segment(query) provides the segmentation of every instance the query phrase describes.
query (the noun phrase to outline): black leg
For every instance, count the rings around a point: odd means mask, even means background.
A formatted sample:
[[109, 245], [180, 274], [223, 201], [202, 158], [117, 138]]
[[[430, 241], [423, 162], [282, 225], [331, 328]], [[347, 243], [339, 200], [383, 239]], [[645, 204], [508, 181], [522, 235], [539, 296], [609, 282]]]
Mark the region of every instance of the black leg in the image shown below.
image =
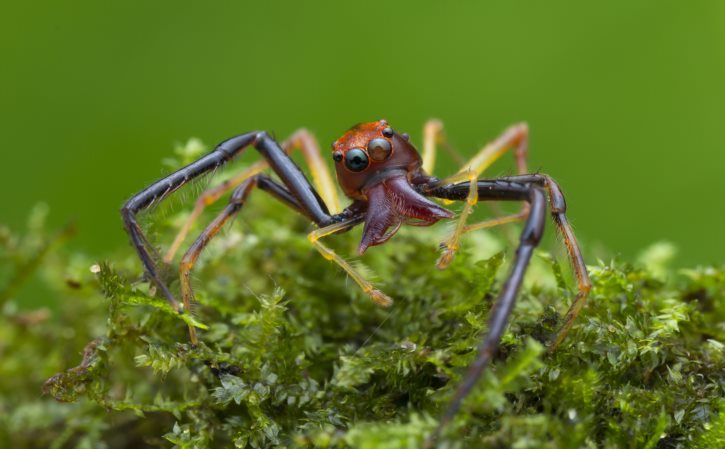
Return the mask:
[[500, 178], [504, 180], [536, 184], [545, 188], [549, 196], [552, 217], [563, 240], [577, 281], [578, 292], [565, 317], [564, 322], [550, 346], [550, 350], [555, 349], [565, 338], [572, 326], [578, 314], [584, 305], [591, 289], [591, 284], [581, 250], [576, 239], [573, 229], [566, 216], [567, 207], [565, 199], [560, 187], [550, 176], [541, 174], [531, 174]]
[[[577, 282], [578, 292], [566, 315], [564, 323], [549, 348], [554, 350], [565, 338], [575, 319], [585, 302], [591, 289], [591, 284], [581, 250], [576, 239], [573, 229], [567, 218], [567, 207], [565, 199], [560, 187], [550, 176], [541, 174], [529, 174], [500, 178], [493, 180], [481, 180], [477, 182], [479, 194], [488, 199], [507, 200], [518, 200], [517, 195], [525, 189], [527, 185], [536, 185], [545, 189], [548, 193], [552, 217], [563, 239]], [[436, 189], [435, 184], [431, 183], [427, 186], [422, 186], [421, 190], [424, 194], [448, 199], [459, 200], [465, 199], [468, 192], [469, 184], [463, 183]]]
[[[530, 210], [510, 272], [492, 309], [488, 322], [488, 332], [478, 348], [476, 359], [468, 369], [451, 402], [433, 433], [428, 439], [424, 447], [432, 448], [444, 427], [450, 422], [490, 361], [495, 353], [513, 307], [534, 249], [540, 241], [543, 234], [546, 211], [546, 197], [541, 188], [535, 185], [521, 183], [478, 181], [479, 200], [521, 200], [529, 202]], [[432, 196], [450, 199], [466, 199], [470, 186], [468, 182], [437, 188], [426, 193]]]
[[189, 165], [156, 182], [132, 197], [123, 207], [121, 211], [126, 229], [151, 281], [160, 289], [165, 297], [178, 309], [178, 304], [169, 289], [160, 278], [151, 255], [152, 247], [148, 243], [136, 219], [138, 213], [163, 200], [170, 194], [192, 180], [221, 166], [239, 154], [250, 145], [259, 151], [287, 187], [284, 191], [289, 199], [293, 199], [303, 213], [319, 226], [325, 226], [335, 220], [330, 215], [327, 207], [297, 165], [293, 162], [276, 141], [264, 132], [250, 132], [228, 139], [221, 143], [210, 153]]

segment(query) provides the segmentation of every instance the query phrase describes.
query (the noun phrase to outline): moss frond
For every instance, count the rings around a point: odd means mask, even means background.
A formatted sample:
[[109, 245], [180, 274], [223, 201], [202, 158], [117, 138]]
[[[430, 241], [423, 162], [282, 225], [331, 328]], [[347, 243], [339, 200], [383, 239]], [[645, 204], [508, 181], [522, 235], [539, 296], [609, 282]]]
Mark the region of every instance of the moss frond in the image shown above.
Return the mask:
[[[305, 239], [308, 224], [261, 194], [255, 194], [240, 218], [202, 258], [194, 274], [198, 303], [194, 316], [178, 314], [138, 280], [141, 268], [130, 247], [104, 262], [56, 249], [66, 234], [45, 231], [40, 209], [23, 234], [0, 228], [2, 312], [0, 326], [0, 447], [155, 447], [417, 448], [435, 425], [487, 329], [486, 320], [512, 251], [492, 233], [467, 237], [462, 251], [447, 271], [435, 270], [437, 229], [409, 228], [362, 259], [378, 277], [379, 286], [396, 300], [391, 309], [378, 309], [333, 265], [321, 258]], [[542, 250], [528, 278], [495, 361], [485, 373], [440, 443], [445, 448], [716, 448], [725, 440], [725, 267], [701, 267], [680, 271], [669, 269], [670, 246], [653, 247], [635, 264], [614, 262], [589, 266], [594, 285], [591, 297], [564, 344], [553, 353], [545, 349], [573, 295], [563, 267]], [[35, 270], [55, 298], [50, 310], [24, 309], [13, 298], [30, 273]], [[153, 223], [155, 239], [170, 242], [180, 213], [164, 214]], [[326, 241], [341, 255], [353, 254], [359, 235], [353, 232]], [[189, 345], [186, 324], [199, 327], [200, 345]]]

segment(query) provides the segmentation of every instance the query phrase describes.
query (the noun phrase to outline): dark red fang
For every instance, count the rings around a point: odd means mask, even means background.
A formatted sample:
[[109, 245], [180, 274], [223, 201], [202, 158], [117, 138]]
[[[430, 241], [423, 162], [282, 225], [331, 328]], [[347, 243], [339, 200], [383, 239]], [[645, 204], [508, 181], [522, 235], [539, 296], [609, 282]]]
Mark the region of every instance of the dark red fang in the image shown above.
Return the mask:
[[382, 244], [395, 234], [402, 223], [406, 222], [420, 226], [426, 226], [431, 225], [444, 218], [452, 218], [454, 214], [425, 198], [414, 190], [404, 175], [388, 178], [370, 187], [365, 191], [368, 201], [368, 206], [362, 238], [358, 251], [361, 256], [368, 247]]

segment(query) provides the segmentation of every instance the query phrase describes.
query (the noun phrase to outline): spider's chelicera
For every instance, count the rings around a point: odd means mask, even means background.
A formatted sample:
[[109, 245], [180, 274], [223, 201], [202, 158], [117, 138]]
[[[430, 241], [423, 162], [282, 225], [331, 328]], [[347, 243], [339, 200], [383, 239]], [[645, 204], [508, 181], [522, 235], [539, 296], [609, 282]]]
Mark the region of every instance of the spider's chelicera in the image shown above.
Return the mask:
[[[149, 186], [131, 198], [121, 210], [126, 229], [150, 279], [178, 312], [189, 311], [193, 299], [190, 272], [205, 246], [242, 207], [251, 190], [258, 188], [310, 219], [318, 228], [309, 234], [309, 240], [324, 257], [340, 266], [372, 300], [383, 306], [392, 305], [392, 299], [375, 287], [347, 262], [320, 241], [325, 236], [346, 231], [359, 224], [364, 224], [359, 254], [390, 239], [403, 224], [426, 226], [455, 217], [451, 211], [433, 202], [431, 198], [466, 201], [452, 232], [441, 245], [442, 253], [436, 265], [443, 270], [450, 264], [458, 248], [461, 235], [470, 231], [518, 221], [524, 222], [519, 245], [506, 281], [491, 312], [487, 334], [478, 349], [478, 354], [427, 444], [431, 446], [442, 429], [453, 417], [494, 354], [506, 325], [534, 249], [542, 238], [548, 201], [551, 216], [564, 241], [578, 284], [578, 293], [550, 347], [555, 347], [563, 340], [584, 303], [591, 286], [580, 250], [566, 216], [566, 205], [560, 187], [548, 175], [527, 173], [528, 127], [524, 124], [512, 126], [468, 161], [459, 172], [442, 179], [432, 176], [437, 143], [443, 140], [442, 124], [434, 119], [425, 125], [422, 157], [410, 141], [408, 134], [397, 132], [384, 120], [356, 125], [333, 143], [331, 154], [340, 188], [353, 203], [342, 209], [336, 188], [314, 137], [305, 130], [298, 131], [280, 145], [266, 132], [248, 132], [223, 141], [209, 154]], [[230, 191], [229, 204], [207, 227], [186, 252], [180, 263], [181, 306], [159, 276], [146, 239], [135, 216], [195, 178], [212, 171], [240, 154], [248, 147], [254, 147], [264, 158], [235, 177], [201, 195], [189, 219], [180, 231], [164, 258], [169, 264], [195, 221], [206, 207]], [[472, 208], [479, 201], [521, 201], [524, 205], [520, 212], [474, 224], [466, 224]], [[478, 179], [481, 173], [509, 149], [514, 151], [518, 175], [493, 179]], [[302, 150], [313, 180], [312, 184], [288, 155], [295, 149]], [[189, 327], [192, 345], [198, 342], [196, 329]], [[268, 167], [274, 171], [279, 181], [263, 173]]]

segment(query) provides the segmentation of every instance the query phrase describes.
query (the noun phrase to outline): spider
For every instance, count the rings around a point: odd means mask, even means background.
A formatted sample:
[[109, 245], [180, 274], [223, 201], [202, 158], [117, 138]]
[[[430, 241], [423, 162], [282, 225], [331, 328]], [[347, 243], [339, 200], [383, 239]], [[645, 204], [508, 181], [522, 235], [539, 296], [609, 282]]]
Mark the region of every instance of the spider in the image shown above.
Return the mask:
[[[408, 134], [397, 132], [384, 120], [355, 125], [332, 144], [332, 156], [340, 188], [353, 203], [342, 209], [336, 188], [314, 137], [306, 130], [297, 131], [281, 145], [265, 131], [248, 132], [223, 141], [210, 153], [149, 186], [128, 200], [121, 210], [124, 225], [151, 281], [180, 314], [189, 310], [193, 300], [190, 273], [199, 256], [210, 241], [240, 210], [253, 189], [258, 188], [305, 216], [317, 226], [307, 237], [324, 258], [335, 263], [350, 276], [373, 301], [382, 306], [390, 306], [393, 300], [367, 280], [350, 264], [321, 242], [321, 238], [365, 224], [358, 250], [360, 256], [371, 246], [382, 244], [392, 237], [402, 224], [428, 226], [442, 220], [456, 220], [455, 227], [442, 244], [437, 266], [443, 270], [452, 262], [463, 233], [519, 221], [525, 222], [519, 244], [507, 278], [490, 313], [487, 334], [478, 347], [476, 359], [468, 369], [425, 447], [430, 447], [443, 429], [452, 419], [495, 353], [512, 309], [533, 252], [543, 234], [548, 199], [551, 215], [564, 241], [578, 285], [578, 292], [550, 346], [555, 348], [565, 337], [586, 300], [591, 286], [581, 251], [566, 217], [566, 205], [561, 189], [547, 174], [527, 174], [528, 129], [526, 123], [511, 126], [464, 164], [463, 169], [443, 180], [432, 176], [438, 144], [445, 143], [441, 121], [431, 120], [424, 126], [424, 143], [422, 157], [411, 143]], [[242, 153], [248, 147], [254, 147], [264, 158], [226, 182], [201, 194], [188, 220], [163, 258], [169, 264], [205, 207], [231, 192], [228, 205], [205, 229], [185, 253], [179, 266], [182, 307], [160, 277], [152, 255], [153, 250], [136, 219], [137, 215], [195, 178], [213, 171]], [[524, 203], [520, 212], [473, 224], [466, 223], [477, 201], [520, 201]], [[514, 151], [518, 175], [479, 180], [481, 173], [508, 150]], [[301, 150], [312, 174], [314, 186], [288, 155], [292, 150]], [[466, 202], [458, 216], [428, 198]], [[198, 342], [195, 327], [189, 326], [190, 340], [195, 346]], [[263, 173], [269, 166], [277, 174], [279, 181]]]

